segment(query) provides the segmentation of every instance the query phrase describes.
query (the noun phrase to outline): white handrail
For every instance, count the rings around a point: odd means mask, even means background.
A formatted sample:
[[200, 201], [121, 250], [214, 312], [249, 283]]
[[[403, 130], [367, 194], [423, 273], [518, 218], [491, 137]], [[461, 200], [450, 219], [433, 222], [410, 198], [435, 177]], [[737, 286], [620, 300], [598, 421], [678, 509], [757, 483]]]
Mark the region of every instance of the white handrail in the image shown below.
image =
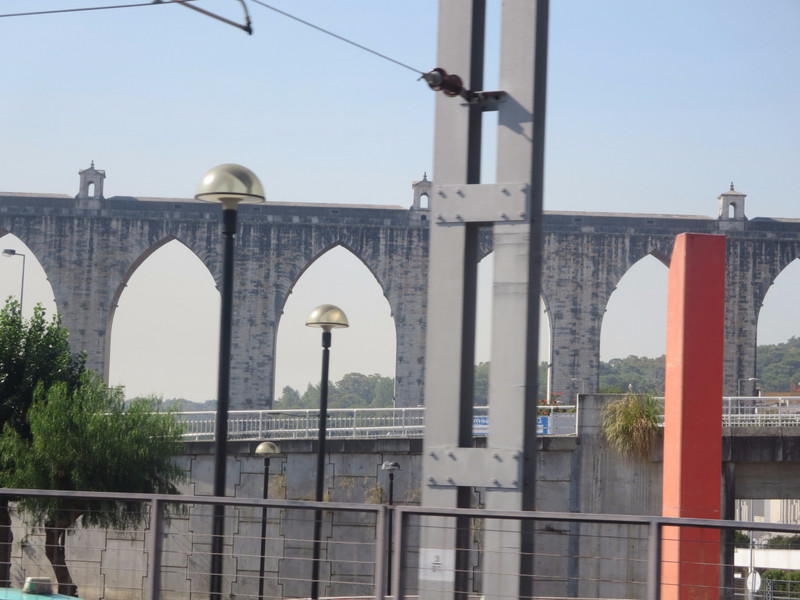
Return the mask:
[[[373, 439], [387, 437], [413, 438], [424, 436], [424, 407], [406, 408], [384, 408], [328, 409], [327, 433], [328, 439]], [[228, 413], [228, 440], [297, 439], [316, 439], [318, 435], [318, 409], [279, 409], [275, 410], [233, 410]], [[191, 441], [206, 441], [214, 439], [216, 412], [212, 411], [188, 411], [175, 414], [185, 428], [184, 439]], [[540, 412], [547, 412], [551, 419], [543, 429], [540, 424], [540, 435], [575, 435], [575, 406], [539, 406]], [[487, 435], [488, 406], [474, 407], [475, 425], [475, 435]]]
[[[332, 439], [373, 439], [386, 437], [417, 438], [424, 436], [425, 418], [424, 406], [407, 408], [354, 408], [328, 410], [328, 437]], [[228, 435], [230, 440], [298, 439], [317, 439], [318, 409], [279, 409], [275, 410], [235, 410], [229, 412]], [[723, 397], [723, 427], [767, 427], [800, 426], [800, 397]], [[575, 405], [539, 405], [540, 414], [539, 435], [577, 435], [577, 411]], [[176, 414], [185, 427], [184, 439], [197, 441], [214, 440], [216, 411], [191, 411]], [[479, 436], [488, 434], [488, 406], [474, 407], [474, 435]]]

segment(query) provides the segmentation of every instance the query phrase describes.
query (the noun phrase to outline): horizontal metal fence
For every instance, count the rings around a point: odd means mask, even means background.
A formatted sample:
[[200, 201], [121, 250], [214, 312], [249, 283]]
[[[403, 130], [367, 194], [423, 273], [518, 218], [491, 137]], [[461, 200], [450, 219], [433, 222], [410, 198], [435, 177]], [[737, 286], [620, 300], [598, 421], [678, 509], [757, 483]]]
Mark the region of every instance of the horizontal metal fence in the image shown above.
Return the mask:
[[800, 397], [724, 397], [723, 402], [723, 425], [731, 427], [767, 427], [800, 426]]
[[[208, 600], [212, 504], [226, 504], [223, 550], [222, 600], [304, 598], [310, 595], [314, 511], [323, 510], [319, 597], [382, 599], [390, 593], [399, 600], [411, 596], [451, 599], [455, 590], [463, 597], [518, 598], [520, 565], [530, 565], [522, 597], [645, 598], [656, 600], [671, 587], [687, 588], [680, 596], [732, 599], [745, 593], [746, 568], [734, 545], [735, 530], [761, 535], [800, 535], [800, 526], [761, 523], [635, 516], [429, 508], [355, 504], [180, 496], [125, 495], [19, 490], [0, 490], [16, 507], [16, 499], [28, 496], [62, 496], [90, 506], [100, 500], [142, 501], [150, 509], [141, 529], [123, 531], [95, 528], [80, 529], [66, 537], [66, 562], [81, 598], [88, 600]], [[27, 576], [54, 576], [45, 554], [43, 531], [29, 522], [24, 514], [15, 510], [13, 522], [12, 583], [18, 588]], [[668, 550], [680, 538], [693, 544], [698, 561], [675, 563]], [[753, 590], [753, 598], [795, 594], [796, 588], [763, 582]], [[693, 578], [696, 571], [711, 570], [713, 576], [702, 581]], [[672, 573], [679, 564], [687, 575], [677, 580]], [[748, 561], [765, 574], [757, 554]]]
[[[423, 437], [425, 424], [425, 407], [410, 408], [348, 409], [329, 409], [327, 421], [327, 439], [373, 439], [387, 437], [409, 438]], [[228, 440], [263, 440], [318, 439], [319, 409], [297, 409], [293, 410], [233, 410], [228, 413]], [[540, 416], [539, 435], [576, 435], [576, 406], [554, 405], [539, 407]], [[193, 441], [214, 440], [215, 414], [213, 410], [175, 413], [185, 428], [184, 438]], [[488, 406], [478, 406], [473, 408], [473, 427], [475, 435], [486, 435], [488, 431]]]
[[[569, 513], [436, 509], [399, 506], [394, 515], [394, 529], [401, 539], [396, 540], [392, 571], [402, 574], [394, 582], [392, 593], [399, 600], [411, 596], [438, 598], [468, 597], [515, 598], [643, 598], [657, 600], [662, 596], [732, 600], [736, 598], [775, 599], [778, 592], [800, 591], [800, 587], [778, 585], [758, 576], [752, 590], [747, 589], [749, 566], [742, 566], [741, 554], [748, 550], [735, 545], [735, 532], [767, 536], [800, 534], [800, 525], [789, 525], [697, 519]], [[680, 562], [674, 559], [679, 541], [692, 547], [694, 561], [683, 545]], [[752, 572], [770, 572], [756, 561]], [[518, 574], [528, 566], [527, 575]]]
[[[386, 437], [411, 438], [424, 436], [425, 418], [425, 407], [408, 408], [384, 408], [328, 409], [328, 439], [372, 439]], [[229, 412], [228, 438], [232, 440], [262, 440], [317, 439], [319, 411], [315, 409], [296, 409], [292, 410], [235, 410]], [[723, 397], [723, 427], [763, 427], [800, 426], [800, 397]], [[546, 436], [577, 435], [579, 404], [573, 405], [543, 405], [539, 407], [538, 434]], [[185, 426], [185, 439], [193, 441], [214, 440], [215, 411], [177, 412], [177, 417]], [[476, 406], [473, 410], [473, 431], [476, 436], [487, 435], [489, 412], [487, 406]]]

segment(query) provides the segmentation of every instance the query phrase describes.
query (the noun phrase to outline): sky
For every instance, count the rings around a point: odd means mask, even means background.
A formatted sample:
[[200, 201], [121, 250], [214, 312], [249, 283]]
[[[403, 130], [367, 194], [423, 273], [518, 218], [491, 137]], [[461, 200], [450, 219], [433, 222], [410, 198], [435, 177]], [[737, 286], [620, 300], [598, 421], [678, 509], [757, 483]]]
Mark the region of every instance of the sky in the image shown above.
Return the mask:
[[[417, 77], [436, 65], [436, 0], [271, 0], [268, 4], [409, 65], [410, 70], [360, 50], [248, 0], [253, 36], [176, 4], [13, 18], [1, 15], [24, 11], [103, 6], [95, 0], [4, 0], [0, 5], [0, 191], [77, 194], [78, 171], [94, 163], [106, 172], [105, 195], [190, 198], [203, 173], [220, 162], [241, 162], [260, 176], [269, 201], [411, 205], [411, 183], [425, 172], [434, 180], [432, 156], [434, 94]], [[717, 216], [717, 196], [733, 182], [747, 197], [746, 216], [800, 218], [795, 192], [800, 152], [800, 40], [796, 34], [800, 5], [796, 0], [651, 0], [551, 0], [545, 209]], [[200, 401], [215, 397], [219, 299], [210, 275], [196, 258], [175, 242], [158, 252], [135, 273], [121, 299], [112, 334], [111, 382], [124, 384], [129, 395], [151, 393]], [[373, 278], [343, 251], [321, 257], [296, 284], [278, 331], [276, 396], [285, 384], [301, 389], [319, 378], [319, 335], [304, 326], [305, 317], [318, 303], [337, 303], [349, 314], [351, 329], [336, 332], [330, 373], [335, 380], [348, 371], [393, 375], [394, 332], [388, 306]], [[664, 353], [666, 269], [652, 258], [638, 264], [611, 297], [602, 332], [601, 358]], [[774, 344], [800, 332], [792, 301], [800, 290], [800, 273], [785, 272], [766, 298], [758, 341]], [[486, 89], [496, 89], [499, 0], [489, 0]], [[37, 274], [35, 257], [26, 257], [25, 305], [53, 300], [44, 273]], [[18, 294], [21, 258], [0, 259], [0, 295]], [[243, 5], [235, 0], [199, 0], [198, 5], [242, 23]], [[483, 180], [493, 181], [492, 136], [487, 134]], [[483, 283], [479, 320], [487, 321], [489, 284]], [[484, 326], [476, 359], [489, 360]], [[16, 239], [4, 238], [3, 247], [25, 248]], [[484, 281], [491, 281], [489, 264], [482, 267]]]

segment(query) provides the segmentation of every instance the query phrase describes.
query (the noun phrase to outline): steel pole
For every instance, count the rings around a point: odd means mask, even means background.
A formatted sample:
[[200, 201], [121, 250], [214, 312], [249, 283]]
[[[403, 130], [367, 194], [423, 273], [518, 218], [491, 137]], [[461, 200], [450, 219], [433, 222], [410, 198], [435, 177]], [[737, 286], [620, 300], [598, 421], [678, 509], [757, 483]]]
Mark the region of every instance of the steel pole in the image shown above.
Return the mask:
[[[259, 579], [259, 600], [263, 600], [266, 545], [267, 508], [265, 505], [262, 509], [261, 541], [260, 556]], [[270, 470], [270, 457], [264, 458], [264, 477], [263, 492], [262, 496], [264, 500], [268, 499], [269, 472]]]
[[[387, 595], [391, 595], [392, 585], [392, 560], [393, 526], [393, 512], [390, 512], [388, 523], [388, 536], [387, 545], [388, 549], [387, 562]], [[390, 471], [389, 474], [389, 488], [388, 503], [391, 508], [393, 505], [393, 501], [394, 473]]]
[[26, 255], [22, 253], [17, 253], [17, 255], [22, 257], [23, 262], [22, 267], [21, 279], [20, 296], [20, 315], [22, 315], [23, 304], [24, 284], [25, 273], [26, 261]]
[[[316, 479], [316, 487], [315, 500], [320, 503], [323, 499], [324, 477], [324, 465], [327, 419], [329, 358], [331, 342], [331, 331], [323, 331], [322, 338], [322, 369], [320, 395], [320, 407], [317, 452]], [[316, 509], [314, 519], [311, 596], [311, 600], [317, 600], [319, 596], [320, 544], [322, 521], [322, 513], [321, 509]]]
[[[221, 314], [217, 404], [215, 438], [214, 496], [221, 497], [225, 496], [227, 442], [230, 373], [234, 252], [234, 240], [237, 223], [237, 213], [236, 209], [224, 208], [223, 213], [222, 235], [223, 239], [223, 272], [221, 296]], [[211, 548], [210, 600], [220, 600], [222, 587], [224, 519], [225, 505], [214, 503]]]

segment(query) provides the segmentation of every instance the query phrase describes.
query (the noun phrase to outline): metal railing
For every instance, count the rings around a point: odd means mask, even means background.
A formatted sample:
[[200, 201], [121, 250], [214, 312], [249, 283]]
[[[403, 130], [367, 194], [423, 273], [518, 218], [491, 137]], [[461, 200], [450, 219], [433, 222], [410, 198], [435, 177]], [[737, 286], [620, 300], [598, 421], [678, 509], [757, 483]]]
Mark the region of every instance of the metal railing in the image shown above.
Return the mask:
[[[408, 408], [386, 408], [328, 409], [327, 439], [372, 439], [388, 437], [411, 438], [424, 436], [425, 412], [424, 407]], [[319, 410], [315, 409], [293, 410], [230, 410], [228, 417], [228, 440], [266, 440], [317, 439]], [[575, 406], [554, 405], [539, 407], [540, 413], [547, 413], [540, 417], [539, 430], [540, 435], [576, 435]], [[214, 439], [215, 411], [176, 412], [185, 429], [184, 439], [192, 441], [206, 441]], [[476, 406], [473, 412], [474, 433], [479, 436], [488, 434], [488, 406]]]
[[730, 427], [767, 427], [800, 426], [800, 397], [723, 397], [723, 425]]
[[[687, 596], [734, 598], [744, 592], [744, 571], [733, 562], [733, 531], [800, 534], [800, 525], [602, 514], [444, 509], [372, 504], [323, 503], [279, 500], [1, 489], [0, 494], [13, 502], [19, 497], [59, 497], [80, 500], [82, 507], [101, 500], [141, 501], [150, 507], [144, 527], [129, 532], [98, 528], [78, 529], [68, 540], [65, 558], [80, 597], [86, 600], [208, 600], [211, 505], [225, 504], [222, 599], [257, 600], [260, 581], [264, 583], [264, 600], [308, 597], [310, 587], [313, 511], [323, 508], [324, 519], [320, 574], [320, 597], [367, 597], [382, 600], [390, 593], [397, 599], [424, 594], [452, 599], [454, 588], [469, 597], [518, 598], [518, 585], [507, 585], [518, 576], [521, 562], [530, 565], [531, 595], [538, 597], [624, 598], [658, 599], [670, 586], [688, 587]], [[19, 587], [26, 576], [53, 576], [44, 551], [44, 534], [21, 513], [13, 513], [12, 586]], [[670, 549], [682, 538], [694, 549], [676, 562]], [[515, 547], [514, 531], [530, 532], [520, 550]], [[264, 554], [260, 551], [262, 515], [267, 514]], [[715, 572], [701, 581], [691, 574], [710, 569]], [[688, 566], [682, 579], [673, 577], [677, 565]], [[455, 535], [465, 523], [467, 536]], [[756, 571], [766, 568], [755, 560]]]
[[[380, 408], [328, 409], [328, 439], [373, 439], [387, 437], [410, 438], [423, 437], [425, 424], [425, 407], [408, 408]], [[266, 440], [317, 439], [319, 410], [315, 409], [296, 409], [292, 410], [235, 410], [229, 412], [228, 438], [232, 440]], [[765, 427], [800, 426], [800, 397], [723, 397], [723, 427]], [[537, 434], [546, 436], [577, 435], [579, 404], [573, 405], [541, 405]], [[184, 439], [192, 441], [209, 441], [214, 439], [215, 411], [176, 412], [185, 429]], [[476, 406], [473, 410], [474, 435], [479, 436], [488, 434], [488, 406]]]

